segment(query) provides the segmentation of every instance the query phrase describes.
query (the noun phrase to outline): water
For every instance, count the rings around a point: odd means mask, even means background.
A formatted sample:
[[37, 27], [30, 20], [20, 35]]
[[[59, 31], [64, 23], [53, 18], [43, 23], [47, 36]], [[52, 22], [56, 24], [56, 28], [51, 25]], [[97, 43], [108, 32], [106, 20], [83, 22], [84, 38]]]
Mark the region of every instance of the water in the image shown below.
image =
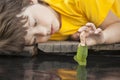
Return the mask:
[[40, 53], [39, 55], [32, 57], [13, 56], [0, 56], [0, 80], [120, 80], [120, 51], [105, 51], [97, 52], [89, 51], [88, 62], [87, 67], [78, 66], [78, 65], [73, 59], [74, 54], [61, 55], [49, 54], [45, 54], [41, 52]]

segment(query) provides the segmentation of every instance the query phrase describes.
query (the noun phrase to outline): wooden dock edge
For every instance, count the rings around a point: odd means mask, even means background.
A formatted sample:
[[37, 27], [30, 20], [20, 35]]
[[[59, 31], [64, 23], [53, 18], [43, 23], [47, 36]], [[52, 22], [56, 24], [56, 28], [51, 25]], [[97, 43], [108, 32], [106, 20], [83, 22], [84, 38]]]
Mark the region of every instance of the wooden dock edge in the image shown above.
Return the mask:
[[15, 56], [26, 56], [30, 57], [38, 54], [38, 45], [36, 44], [37, 45], [30, 46], [26, 46], [22, 52], [14, 53], [16, 52], [6, 53], [0, 52], [0, 55], [4, 55]]
[[[76, 52], [78, 44], [79, 44], [79, 42], [73, 41], [49, 41], [45, 43], [39, 43], [38, 45], [38, 49], [42, 50], [44, 52], [61, 53], [67, 53], [72, 52]], [[96, 51], [103, 50], [120, 50], [120, 44], [107, 44], [105, 45], [98, 45], [89, 47], [90, 50], [98, 50]]]
[[[77, 51], [77, 47], [79, 43], [80, 42], [72, 41], [49, 41], [45, 43], [40, 43], [36, 45], [32, 46], [29, 46], [25, 47], [23, 52], [17, 53], [11, 53], [9, 54], [5, 53], [1, 53], [0, 51], [0, 55], [11, 55], [14, 56], [12, 55], [19, 56], [33, 56], [39, 54], [38, 50], [39, 50], [46, 53], [64, 53], [62, 54], [67, 53], [72, 53]], [[98, 45], [89, 47], [90, 50], [98, 50], [96, 51], [105, 50], [120, 50], [120, 44], [110, 44], [108, 45]]]

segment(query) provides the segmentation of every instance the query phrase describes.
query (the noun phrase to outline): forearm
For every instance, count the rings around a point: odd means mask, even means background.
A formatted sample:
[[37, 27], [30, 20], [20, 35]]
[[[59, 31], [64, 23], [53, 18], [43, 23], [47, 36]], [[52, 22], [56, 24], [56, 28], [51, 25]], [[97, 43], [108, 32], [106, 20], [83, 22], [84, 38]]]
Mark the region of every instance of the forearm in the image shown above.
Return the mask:
[[109, 44], [116, 43], [120, 42], [120, 22], [118, 22], [113, 24], [112, 24], [108, 26], [104, 31], [103, 29], [104, 42], [104, 44]]

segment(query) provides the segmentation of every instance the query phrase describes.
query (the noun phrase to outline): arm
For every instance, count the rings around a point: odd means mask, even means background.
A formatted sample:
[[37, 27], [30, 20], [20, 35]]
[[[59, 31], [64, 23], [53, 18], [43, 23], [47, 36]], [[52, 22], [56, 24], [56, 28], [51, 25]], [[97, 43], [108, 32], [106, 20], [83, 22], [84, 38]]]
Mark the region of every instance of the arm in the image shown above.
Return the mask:
[[106, 44], [116, 43], [120, 42], [120, 18], [118, 18], [111, 10], [108, 14], [108, 15], [102, 24], [100, 25], [103, 30], [104, 42]]
[[116, 23], [109, 25], [104, 31], [103, 29], [104, 42], [106, 44], [116, 43], [120, 42], [120, 22], [116, 22]]
[[[120, 42], [120, 19], [113, 13], [111, 12], [113, 11], [110, 11], [107, 16], [103, 23], [100, 25], [100, 28], [103, 30], [97, 32], [99, 33], [95, 34], [96, 33], [88, 34], [90, 35], [86, 37], [86, 44], [89, 45], [105, 44], [109, 44], [116, 43]], [[92, 41], [90, 43], [90, 40], [94, 40]], [[94, 31], [95, 32], [97, 29]], [[91, 39], [92, 38], [94, 39]]]
[[110, 11], [108, 14], [108, 15], [104, 21], [100, 26], [99, 28], [95, 29], [94, 24], [90, 23], [88, 23], [83, 27], [85, 28], [81, 28], [80, 31], [80, 37], [79, 35], [81, 44], [85, 45], [85, 44], [89, 46], [101, 44], [109, 44], [116, 43], [120, 42], [120, 19]]

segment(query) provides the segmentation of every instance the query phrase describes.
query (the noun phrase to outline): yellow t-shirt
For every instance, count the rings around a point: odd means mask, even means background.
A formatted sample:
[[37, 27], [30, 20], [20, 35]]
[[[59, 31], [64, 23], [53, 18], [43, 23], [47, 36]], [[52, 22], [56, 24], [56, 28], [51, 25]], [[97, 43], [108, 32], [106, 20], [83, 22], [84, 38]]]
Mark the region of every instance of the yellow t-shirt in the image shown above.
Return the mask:
[[46, 2], [55, 10], [61, 14], [61, 28], [58, 33], [53, 34], [51, 38], [49, 39], [52, 40], [63, 40], [67, 39], [70, 35], [75, 33], [80, 27], [84, 25], [88, 22], [93, 22], [96, 26], [97, 27], [103, 22], [107, 15], [110, 10], [112, 10], [119, 18], [120, 16], [120, 0], [43, 0]]

